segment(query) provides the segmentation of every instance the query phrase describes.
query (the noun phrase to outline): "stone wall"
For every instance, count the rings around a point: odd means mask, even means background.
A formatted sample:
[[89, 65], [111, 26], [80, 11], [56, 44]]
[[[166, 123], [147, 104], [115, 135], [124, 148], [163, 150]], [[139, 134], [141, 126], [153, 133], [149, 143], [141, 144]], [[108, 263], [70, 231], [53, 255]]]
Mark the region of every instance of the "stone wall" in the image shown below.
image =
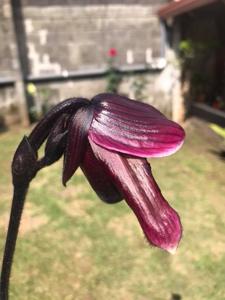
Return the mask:
[[31, 71], [32, 75], [39, 75], [53, 73], [57, 74], [82, 69], [98, 68], [106, 65], [107, 61], [107, 53], [110, 48], [116, 48], [118, 52], [117, 65], [127, 65], [127, 52], [132, 53], [134, 64], [145, 63], [146, 49], [152, 49], [152, 57], [162, 57], [161, 36], [159, 21], [156, 15], [156, 9], [159, 7], [160, 1], [128, 1], [122, 4], [116, 1], [58, 1], [48, 1], [48, 5], [44, 5], [42, 0], [37, 1], [24, 1], [24, 13], [25, 27], [27, 35], [27, 45]]
[[[156, 13], [158, 9], [167, 0], [126, 0], [122, 1], [116, 0], [53, 0], [49, 1], [35, 0], [22, 0], [23, 23], [26, 35], [24, 40], [25, 46], [23, 55], [28, 57], [28, 78], [35, 83], [35, 96], [34, 103], [38, 106], [45, 101], [56, 102], [69, 97], [76, 96], [90, 97], [105, 90], [106, 82], [104, 78], [86, 79], [71, 79], [60, 81], [50, 81], [41, 84], [34, 80], [46, 76], [66, 76], [71, 73], [84, 69], [86, 73], [103, 68], [107, 68], [108, 60], [108, 50], [113, 47], [117, 49], [118, 54], [115, 60], [115, 67], [122, 68], [128, 66], [146, 65], [146, 58], [155, 61], [164, 56], [162, 29]], [[171, 92], [172, 85], [170, 81], [171, 75], [170, 67], [168, 66], [158, 71], [154, 70], [141, 74], [132, 73], [124, 76], [118, 92], [135, 98], [134, 83], [144, 82], [143, 95], [143, 100], [153, 104], [171, 116], [172, 105]], [[5, 5], [0, 7], [0, 35], [6, 43], [0, 43], [0, 79], [7, 76], [13, 76], [13, 59], [11, 55], [10, 26], [7, 22], [7, 12], [9, 8], [9, 0], [0, 0]], [[0, 85], [0, 107], [3, 102], [8, 103], [9, 97], [12, 102], [13, 87], [2, 89]], [[15, 92], [13, 102], [17, 101]]]
[[[174, 70], [168, 66], [163, 72], [157, 73], [124, 75], [118, 90], [119, 94], [141, 101], [152, 104], [170, 117], [172, 116], [172, 91], [173, 87], [171, 82]], [[103, 78], [96, 78], [94, 79], [68, 80], [64, 82], [57, 82], [49, 84], [41, 84], [35, 85], [34, 99], [35, 99], [38, 114], [43, 106], [49, 107], [62, 100], [72, 97], [84, 97], [90, 99], [96, 94], [104, 92], [106, 89], [106, 80]], [[142, 86], [141, 92], [138, 93], [138, 85]]]
[[13, 33], [11, 19], [11, 13], [10, 0], [0, 0], [0, 78], [6, 78], [10, 77], [14, 75], [14, 67], [16, 62], [13, 60], [12, 51], [12, 47], [14, 47], [13, 42]]

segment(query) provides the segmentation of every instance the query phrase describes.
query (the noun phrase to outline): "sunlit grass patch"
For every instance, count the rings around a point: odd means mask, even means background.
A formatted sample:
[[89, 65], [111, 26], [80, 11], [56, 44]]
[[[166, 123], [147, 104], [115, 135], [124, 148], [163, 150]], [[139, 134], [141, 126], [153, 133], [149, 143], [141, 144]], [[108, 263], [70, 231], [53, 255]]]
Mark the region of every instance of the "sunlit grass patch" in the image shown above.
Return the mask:
[[[134, 215], [124, 201], [115, 205], [108, 205], [100, 201], [80, 171], [73, 177], [66, 188], [61, 185], [62, 161], [41, 171], [31, 185], [27, 198], [23, 220], [26, 230], [19, 235], [11, 280], [11, 300], [37, 300], [41, 299], [102, 300], [108, 299], [123, 300], [170, 300], [172, 294], [179, 294], [184, 300], [220, 300], [225, 298], [224, 278], [225, 274], [225, 219], [224, 198], [225, 190], [224, 163], [212, 151], [221, 146], [219, 141], [205, 124], [190, 122], [186, 128], [187, 138], [183, 148], [177, 153], [169, 157], [160, 159], [151, 159], [152, 171], [165, 197], [180, 214], [184, 230], [183, 238], [176, 254], [172, 256], [158, 249], [151, 247], [146, 240]], [[0, 245], [2, 250], [5, 237], [5, 227], [10, 207], [12, 189], [11, 185], [10, 164], [13, 152], [24, 133], [22, 129], [0, 135], [0, 164], [1, 168], [0, 185]]]

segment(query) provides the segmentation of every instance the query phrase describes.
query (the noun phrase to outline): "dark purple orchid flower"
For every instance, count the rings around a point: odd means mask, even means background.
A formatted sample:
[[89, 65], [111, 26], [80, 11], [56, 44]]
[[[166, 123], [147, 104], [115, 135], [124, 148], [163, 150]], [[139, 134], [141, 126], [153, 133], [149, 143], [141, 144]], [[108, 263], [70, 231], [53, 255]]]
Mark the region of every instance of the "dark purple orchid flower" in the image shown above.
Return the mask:
[[[150, 244], [173, 253], [177, 247], [181, 237], [182, 229], [179, 217], [175, 210], [171, 208], [163, 196], [152, 175], [150, 166], [146, 159], [148, 157], [160, 157], [174, 153], [181, 147], [185, 136], [184, 131], [179, 125], [169, 120], [152, 106], [117, 95], [104, 93], [96, 96], [90, 101], [81, 98], [65, 100], [53, 108], [37, 125], [28, 137], [24, 137], [15, 154], [12, 165], [14, 192], [13, 202], [2, 270], [1, 287], [2, 300], [7, 299], [8, 284], [12, 259], [25, 196], [30, 182], [41, 168], [52, 164], [64, 154], [64, 161], [62, 181], [65, 186], [80, 165], [82, 170], [92, 187], [100, 198], [107, 203], [115, 203], [124, 199], [136, 215], [144, 233]], [[44, 157], [38, 160], [37, 151], [47, 138]]]

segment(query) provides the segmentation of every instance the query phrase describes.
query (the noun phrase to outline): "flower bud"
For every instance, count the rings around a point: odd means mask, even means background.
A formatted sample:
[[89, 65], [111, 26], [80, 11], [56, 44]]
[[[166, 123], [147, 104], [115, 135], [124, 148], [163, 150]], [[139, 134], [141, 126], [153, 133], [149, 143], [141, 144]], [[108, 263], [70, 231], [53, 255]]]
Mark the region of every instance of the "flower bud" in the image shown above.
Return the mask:
[[15, 153], [12, 163], [12, 170], [13, 182], [14, 186], [20, 186], [28, 185], [29, 183], [33, 178], [36, 174], [37, 170], [37, 155], [30, 145], [28, 138], [25, 135], [24, 137], [20, 143]]

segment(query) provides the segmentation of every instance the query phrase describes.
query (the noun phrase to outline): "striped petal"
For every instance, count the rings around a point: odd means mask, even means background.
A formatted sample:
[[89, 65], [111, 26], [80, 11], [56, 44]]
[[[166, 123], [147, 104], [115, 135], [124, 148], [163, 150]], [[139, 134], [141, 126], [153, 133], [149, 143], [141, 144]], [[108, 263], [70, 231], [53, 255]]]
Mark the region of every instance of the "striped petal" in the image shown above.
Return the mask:
[[90, 102], [86, 99], [82, 98], [72, 98], [63, 101], [58, 104], [51, 109], [38, 123], [34, 128], [28, 138], [31, 145], [35, 151], [39, 149], [42, 144], [49, 134], [51, 130], [52, 126], [62, 114], [66, 113], [71, 114], [76, 112], [79, 108], [84, 106], [89, 105]]
[[104, 164], [96, 158], [94, 154], [90, 145], [87, 145], [85, 156], [83, 160], [80, 165], [82, 170], [93, 189], [99, 197], [100, 199], [109, 204], [116, 203], [122, 200], [123, 198], [122, 196], [112, 181], [110, 176], [108, 176], [107, 171], [108, 170], [105, 170]]
[[169, 155], [177, 151], [182, 146], [184, 138], [184, 131], [179, 125], [174, 122], [169, 120], [162, 114], [152, 106], [117, 95], [105, 93], [106, 94], [100, 94], [93, 98], [92, 102], [95, 108], [93, 121], [89, 131], [89, 136], [93, 142], [107, 149], [116, 151], [141, 157], [160, 157]]
[[63, 184], [66, 185], [66, 183], [73, 175], [83, 159], [86, 150], [88, 130], [92, 121], [93, 115], [93, 108], [90, 104], [90, 106], [86, 106], [79, 109], [74, 115], [71, 119], [69, 124], [68, 129], [67, 143], [64, 155], [63, 181]]
[[182, 234], [182, 229], [179, 217], [175, 210], [169, 206], [168, 202], [164, 198], [152, 175], [150, 166], [146, 160], [141, 158], [136, 158], [121, 154], [109, 151], [101, 147], [89, 140], [93, 151], [95, 155], [104, 165], [117, 187], [123, 195], [126, 201], [135, 214], [139, 222], [148, 241], [153, 245], [159, 247], [172, 253], [176, 250]]

